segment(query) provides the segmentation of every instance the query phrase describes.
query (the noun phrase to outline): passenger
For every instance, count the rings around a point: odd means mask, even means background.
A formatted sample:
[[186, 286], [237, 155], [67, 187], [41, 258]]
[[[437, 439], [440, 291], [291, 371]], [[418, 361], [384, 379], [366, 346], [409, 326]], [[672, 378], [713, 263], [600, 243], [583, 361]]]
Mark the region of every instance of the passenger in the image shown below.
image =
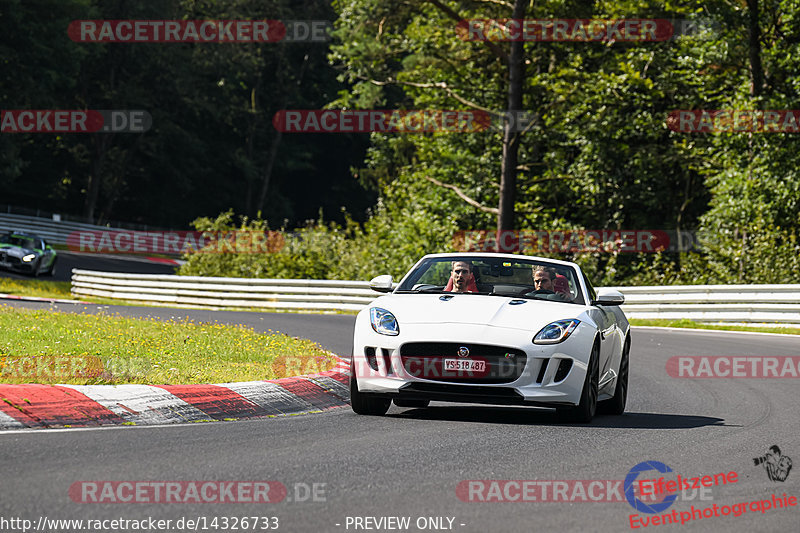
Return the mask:
[[472, 264], [467, 261], [452, 261], [451, 266], [452, 270], [447, 285], [444, 290], [447, 292], [471, 293], [475, 293], [479, 292], [477, 287], [472, 268]]
[[571, 300], [572, 296], [571, 291], [570, 291], [568, 279], [563, 275], [557, 274], [553, 282], [553, 288], [554, 292], [558, 294], [562, 294]]

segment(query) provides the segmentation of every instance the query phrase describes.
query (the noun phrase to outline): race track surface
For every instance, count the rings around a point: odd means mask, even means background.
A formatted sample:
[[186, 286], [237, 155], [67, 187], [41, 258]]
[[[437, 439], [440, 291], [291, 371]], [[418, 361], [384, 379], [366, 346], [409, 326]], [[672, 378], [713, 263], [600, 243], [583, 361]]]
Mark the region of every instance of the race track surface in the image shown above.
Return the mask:
[[[784, 482], [770, 481], [763, 466], [755, 466], [753, 458], [763, 456], [771, 445], [779, 445], [784, 456], [798, 459], [798, 379], [681, 379], [668, 376], [665, 361], [673, 355], [800, 355], [798, 337], [634, 328], [628, 413], [620, 417], [597, 417], [590, 425], [562, 425], [549, 409], [437, 404], [426, 410], [393, 408], [386, 417], [355, 416], [347, 407], [307, 416], [157, 427], [118, 427], [109, 429], [0, 432], [1, 470], [4, 488], [0, 516], [39, 519], [171, 519], [175, 531], [175, 519], [206, 517], [207, 531], [233, 531], [231, 517], [278, 516], [280, 531], [416, 531], [453, 530], [463, 532], [630, 531], [630, 515], [654, 517], [634, 510], [626, 501], [536, 501], [490, 502], [470, 501], [469, 492], [456, 492], [470, 480], [605, 480], [622, 480], [640, 461], [661, 461], [685, 478], [736, 471], [738, 480], [702, 495], [690, 490], [663, 513], [726, 506], [784, 495], [800, 497], [800, 472], [795, 468]], [[287, 496], [275, 503], [78, 503], [91, 498], [78, 483], [112, 481], [274, 481], [286, 486]], [[213, 314], [218, 320], [242, 323], [244, 314], [261, 327], [319, 339], [338, 353], [349, 353], [353, 316], [272, 315], [260, 313]], [[713, 531], [798, 531], [800, 507], [762, 511], [749, 509], [744, 514], [698, 519], [682, 525], [650, 526], [646, 530]], [[397, 528], [398, 522], [376, 522], [364, 518], [410, 517], [409, 528]], [[163, 310], [169, 317], [183, 313], [202, 320], [204, 312]], [[129, 313], [157, 313], [161, 310], [126, 308]], [[489, 482], [471, 495], [488, 496]], [[425, 522], [419, 517], [447, 517], [438, 522]], [[520, 498], [519, 490], [509, 490], [507, 496]], [[222, 517], [229, 517], [227, 529], [222, 528]], [[541, 487], [530, 494], [541, 497]]]
[[[71, 281], [71, 269], [81, 269], [112, 272], [119, 272], [149, 274], [175, 274], [175, 266], [169, 264], [137, 257], [120, 255], [76, 253], [64, 251], [58, 251], [57, 267], [55, 275], [51, 277], [45, 276], [38, 279], [57, 281]], [[6, 277], [16, 279], [33, 279], [28, 275], [4, 270], [0, 270], [0, 277]]]

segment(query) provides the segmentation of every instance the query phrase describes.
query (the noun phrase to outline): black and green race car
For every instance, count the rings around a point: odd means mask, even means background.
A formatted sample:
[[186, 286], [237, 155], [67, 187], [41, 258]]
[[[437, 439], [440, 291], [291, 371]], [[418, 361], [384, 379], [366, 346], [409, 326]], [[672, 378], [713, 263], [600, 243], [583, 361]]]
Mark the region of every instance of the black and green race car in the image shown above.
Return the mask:
[[18, 231], [12, 231], [0, 235], [0, 268], [28, 274], [35, 276], [44, 275], [52, 276], [56, 272], [57, 253], [45, 240], [34, 234]]

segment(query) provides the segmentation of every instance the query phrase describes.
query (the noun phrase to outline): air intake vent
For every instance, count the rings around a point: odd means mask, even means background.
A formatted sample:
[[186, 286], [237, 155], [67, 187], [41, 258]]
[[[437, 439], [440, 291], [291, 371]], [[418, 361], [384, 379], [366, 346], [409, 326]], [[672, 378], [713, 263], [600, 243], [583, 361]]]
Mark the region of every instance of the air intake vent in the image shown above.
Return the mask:
[[549, 363], [549, 359], [543, 359], [542, 361], [541, 359], [541, 364], [539, 372], [537, 377], [536, 382], [537, 383], [541, 384], [543, 380], [547, 367]]
[[573, 363], [571, 359], [562, 359], [559, 364], [556, 374], [554, 378], [554, 382], [559, 382], [564, 380], [567, 376], [572, 367]]
[[376, 349], [373, 347], [365, 347], [365, 355], [369, 366], [372, 370], [377, 371], [378, 369], [378, 365], [376, 355]]

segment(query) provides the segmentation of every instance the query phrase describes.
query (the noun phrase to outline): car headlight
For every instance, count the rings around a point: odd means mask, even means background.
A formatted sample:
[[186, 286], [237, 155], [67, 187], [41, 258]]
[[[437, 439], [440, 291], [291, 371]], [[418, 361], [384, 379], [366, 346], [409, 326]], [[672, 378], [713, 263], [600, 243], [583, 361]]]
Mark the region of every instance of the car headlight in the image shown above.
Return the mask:
[[533, 339], [534, 344], [556, 344], [562, 342], [567, 339], [580, 323], [578, 319], [567, 319], [553, 322], [544, 327], [537, 333]]
[[27, 254], [29, 255], [25, 255], [22, 259], [22, 261], [26, 262], [30, 262], [34, 260], [35, 258], [35, 254]]
[[387, 310], [380, 308], [374, 307], [370, 309], [370, 319], [373, 330], [374, 330], [380, 334], [395, 336], [399, 334], [399, 326], [396, 319], [392, 313]]

